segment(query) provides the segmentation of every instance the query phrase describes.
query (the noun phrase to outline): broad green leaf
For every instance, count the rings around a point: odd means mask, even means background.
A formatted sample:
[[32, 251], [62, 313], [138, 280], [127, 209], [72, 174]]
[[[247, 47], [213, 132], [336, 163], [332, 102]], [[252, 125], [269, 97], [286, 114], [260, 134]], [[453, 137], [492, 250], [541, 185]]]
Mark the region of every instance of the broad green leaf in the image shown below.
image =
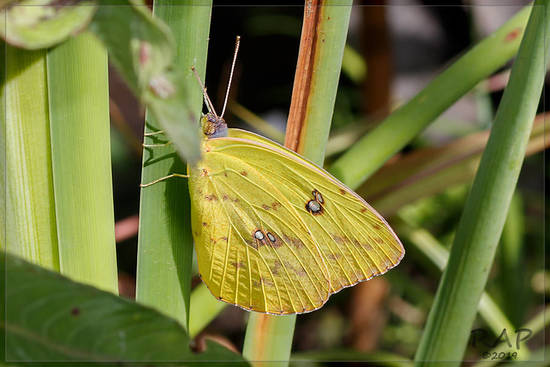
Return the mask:
[[145, 5], [135, 5], [136, 1], [123, 0], [113, 1], [105, 0], [99, 3], [99, 8], [89, 28], [101, 39], [108, 51], [110, 62], [114, 64], [134, 92], [147, 107], [150, 113], [166, 132], [179, 154], [190, 163], [196, 162], [200, 157], [198, 124], [200, 117], [195, 114], [187, 101], [191, 88], [199, 88], [191, 78], [184, 78], [183, 70], [190, 72], [191, 65], [175, 65], [175, 42], [169, 29], [161, 20], [154, 18]]
[[6, 338], [6, 360], [10, 362], [25, 361], [47, 361], [66, 362], [70, 361], [115, 362], [119, 365], [136, 364], [131, 362], [161, 361], [182, 362], [215, 361], [242, 362], [234, 365], [247, 365], [240, 356], [215, 343], [208, 342], [205, 352], [198, 354], [191, 351], [187, 334], [177, 321], [162, 315], [157, 311], [92, 287], [71, 281], [58, 274], [26, 262], [17, 257], [0, 252], [0, 273], [5, 284], [5, 294], [1, 291], [1, 305], [6, 307], [5, 318], [0, 321], [1, 332]]
[[[0, 13], [0, 35], [9, 43], [15, 46], [27, 49], [37, 49], [51, 47], [63, 41], [86, 27], [89, 23], [97, 9], [96, 1], [92, 0], [79, 1], [75, 0], [64, 0], [61, 7], [58, 0], [24, 0], [10, 3]], [[0, 7], [4, 7], [7, 3], [1, 2]]]

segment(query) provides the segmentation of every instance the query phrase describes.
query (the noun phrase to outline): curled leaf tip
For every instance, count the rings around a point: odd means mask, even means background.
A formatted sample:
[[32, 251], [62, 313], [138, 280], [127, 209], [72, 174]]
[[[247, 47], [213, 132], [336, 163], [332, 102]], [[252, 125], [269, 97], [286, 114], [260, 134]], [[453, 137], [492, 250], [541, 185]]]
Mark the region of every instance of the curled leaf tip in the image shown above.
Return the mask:
[[38, 7], [36, 1], [28, 0], [12, 1], [6, 6], [1, 7], [0, 16], [0, 36], [8, 43], [14, 46], [32, 50], [51, 47], [78, 33], [85, 28], [90, 22], [97, 9], [97, 3], [93, 0], [87, 0], [83, 1], [71, 0], [62, 1], [58, 0], [45, 0]]

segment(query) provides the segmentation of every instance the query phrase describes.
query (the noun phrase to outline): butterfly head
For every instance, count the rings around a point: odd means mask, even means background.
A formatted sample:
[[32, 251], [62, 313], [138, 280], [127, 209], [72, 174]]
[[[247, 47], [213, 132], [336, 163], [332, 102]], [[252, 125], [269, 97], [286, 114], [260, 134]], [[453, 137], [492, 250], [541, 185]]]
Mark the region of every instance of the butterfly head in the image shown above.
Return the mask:
[[227, 105], [232, 78], [241, 37], [237, 36], [231, 69], [229, 76], [228, 86], [226, 92], [222, 111], [220, 115], [217, 114], [211, 101], [206, 91], [206, 88], [202, 82], [194, 66], [191, 68], [203, 92], [204, 101], [208, 109], [208, 113], [202, 117], [201, 122], [202, 129], [204, 136], [207, 138], [227, 137], [227, 124], [223, 118]]
[[202, 129], [203, 133], [206, 138], [212, 138], [223, 137], [227, 136], [227, 125], [224, 119], [211, 112], [209, 112], [202, 117], [201, 121]]

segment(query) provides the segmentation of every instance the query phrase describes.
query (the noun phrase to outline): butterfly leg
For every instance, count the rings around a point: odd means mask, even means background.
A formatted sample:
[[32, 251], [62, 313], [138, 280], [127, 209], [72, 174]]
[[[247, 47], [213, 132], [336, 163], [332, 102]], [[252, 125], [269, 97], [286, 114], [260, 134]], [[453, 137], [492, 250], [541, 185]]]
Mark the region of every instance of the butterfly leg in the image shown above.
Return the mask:
[[152, 181], [148, 183], [144, 184], [140, 184], [140, 187], [144, 188], [145, 187], [151, 186], [157, 183], [165, 180], [171, 178], [176, 177], [185, 178], [189, 178], [189, 176], [184, 174], [173, 173], [173, 174], [168, 175]]
[[162, 134], [166, 131], [163, 130], [159, 130], [157, 131], [144, 133], [144, 136], [153, 136], [157, 135]]
[[[190, 176], [183, 174], [174, 173], [157, 179], [145, 184], [140, 184], [140, 187], [144, 188], [173, 177], [178, 177], [187, 178]], [[147, 144], [143, 143], [142, 145], [145, 149], [146, 148], [165, 147], [170, 145], [173, 143], [171, 141], [165, 142], [167, 143]], [[160, 130], [156, 131], [144, 133], [145, 138], [146, 137], [150, 136], [154, 136], [162, 134], [166, 131], [163, 130]]]
[[156, 144], [143, 144], [141, 145], [145, 148], [164, 147], [171, 145], [172, 143], [170, 140], [169, 142]]
[[[142, 146], [146, 148], [163, 147], [165, 147], [170, 145], [173, 143], [170, 141], [164, 143], [148, 144], [143, 143]], [[148, 132], [144, 133], [144, 137], [156, 136], [164, 133], [166, 131], [162, 130], [157, 130], [159, 131]]]

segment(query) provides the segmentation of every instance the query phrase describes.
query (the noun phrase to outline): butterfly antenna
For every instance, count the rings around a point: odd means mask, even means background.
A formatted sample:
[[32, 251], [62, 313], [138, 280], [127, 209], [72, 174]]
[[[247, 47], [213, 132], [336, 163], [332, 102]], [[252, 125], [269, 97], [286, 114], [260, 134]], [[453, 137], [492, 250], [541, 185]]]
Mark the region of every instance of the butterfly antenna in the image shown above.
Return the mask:
[[231, 85], [232, 81], [233, 74], [239, 48], [240, 42], [240, 36], [237, 36], [236, 39], [235, 48], [230, 74], [224, 102], [222, 112], [220, 117], [223, 118], [227, 104]]
[[199, 75], [194, 66], [192, 66], [191, 69], [193, 72], [202, 90], [205, 103], [209, 112], [213, 113], [217, 118], [218, 116], [211, 101], [208, 96], [206, 87], [204, 85], [201, 80]]

